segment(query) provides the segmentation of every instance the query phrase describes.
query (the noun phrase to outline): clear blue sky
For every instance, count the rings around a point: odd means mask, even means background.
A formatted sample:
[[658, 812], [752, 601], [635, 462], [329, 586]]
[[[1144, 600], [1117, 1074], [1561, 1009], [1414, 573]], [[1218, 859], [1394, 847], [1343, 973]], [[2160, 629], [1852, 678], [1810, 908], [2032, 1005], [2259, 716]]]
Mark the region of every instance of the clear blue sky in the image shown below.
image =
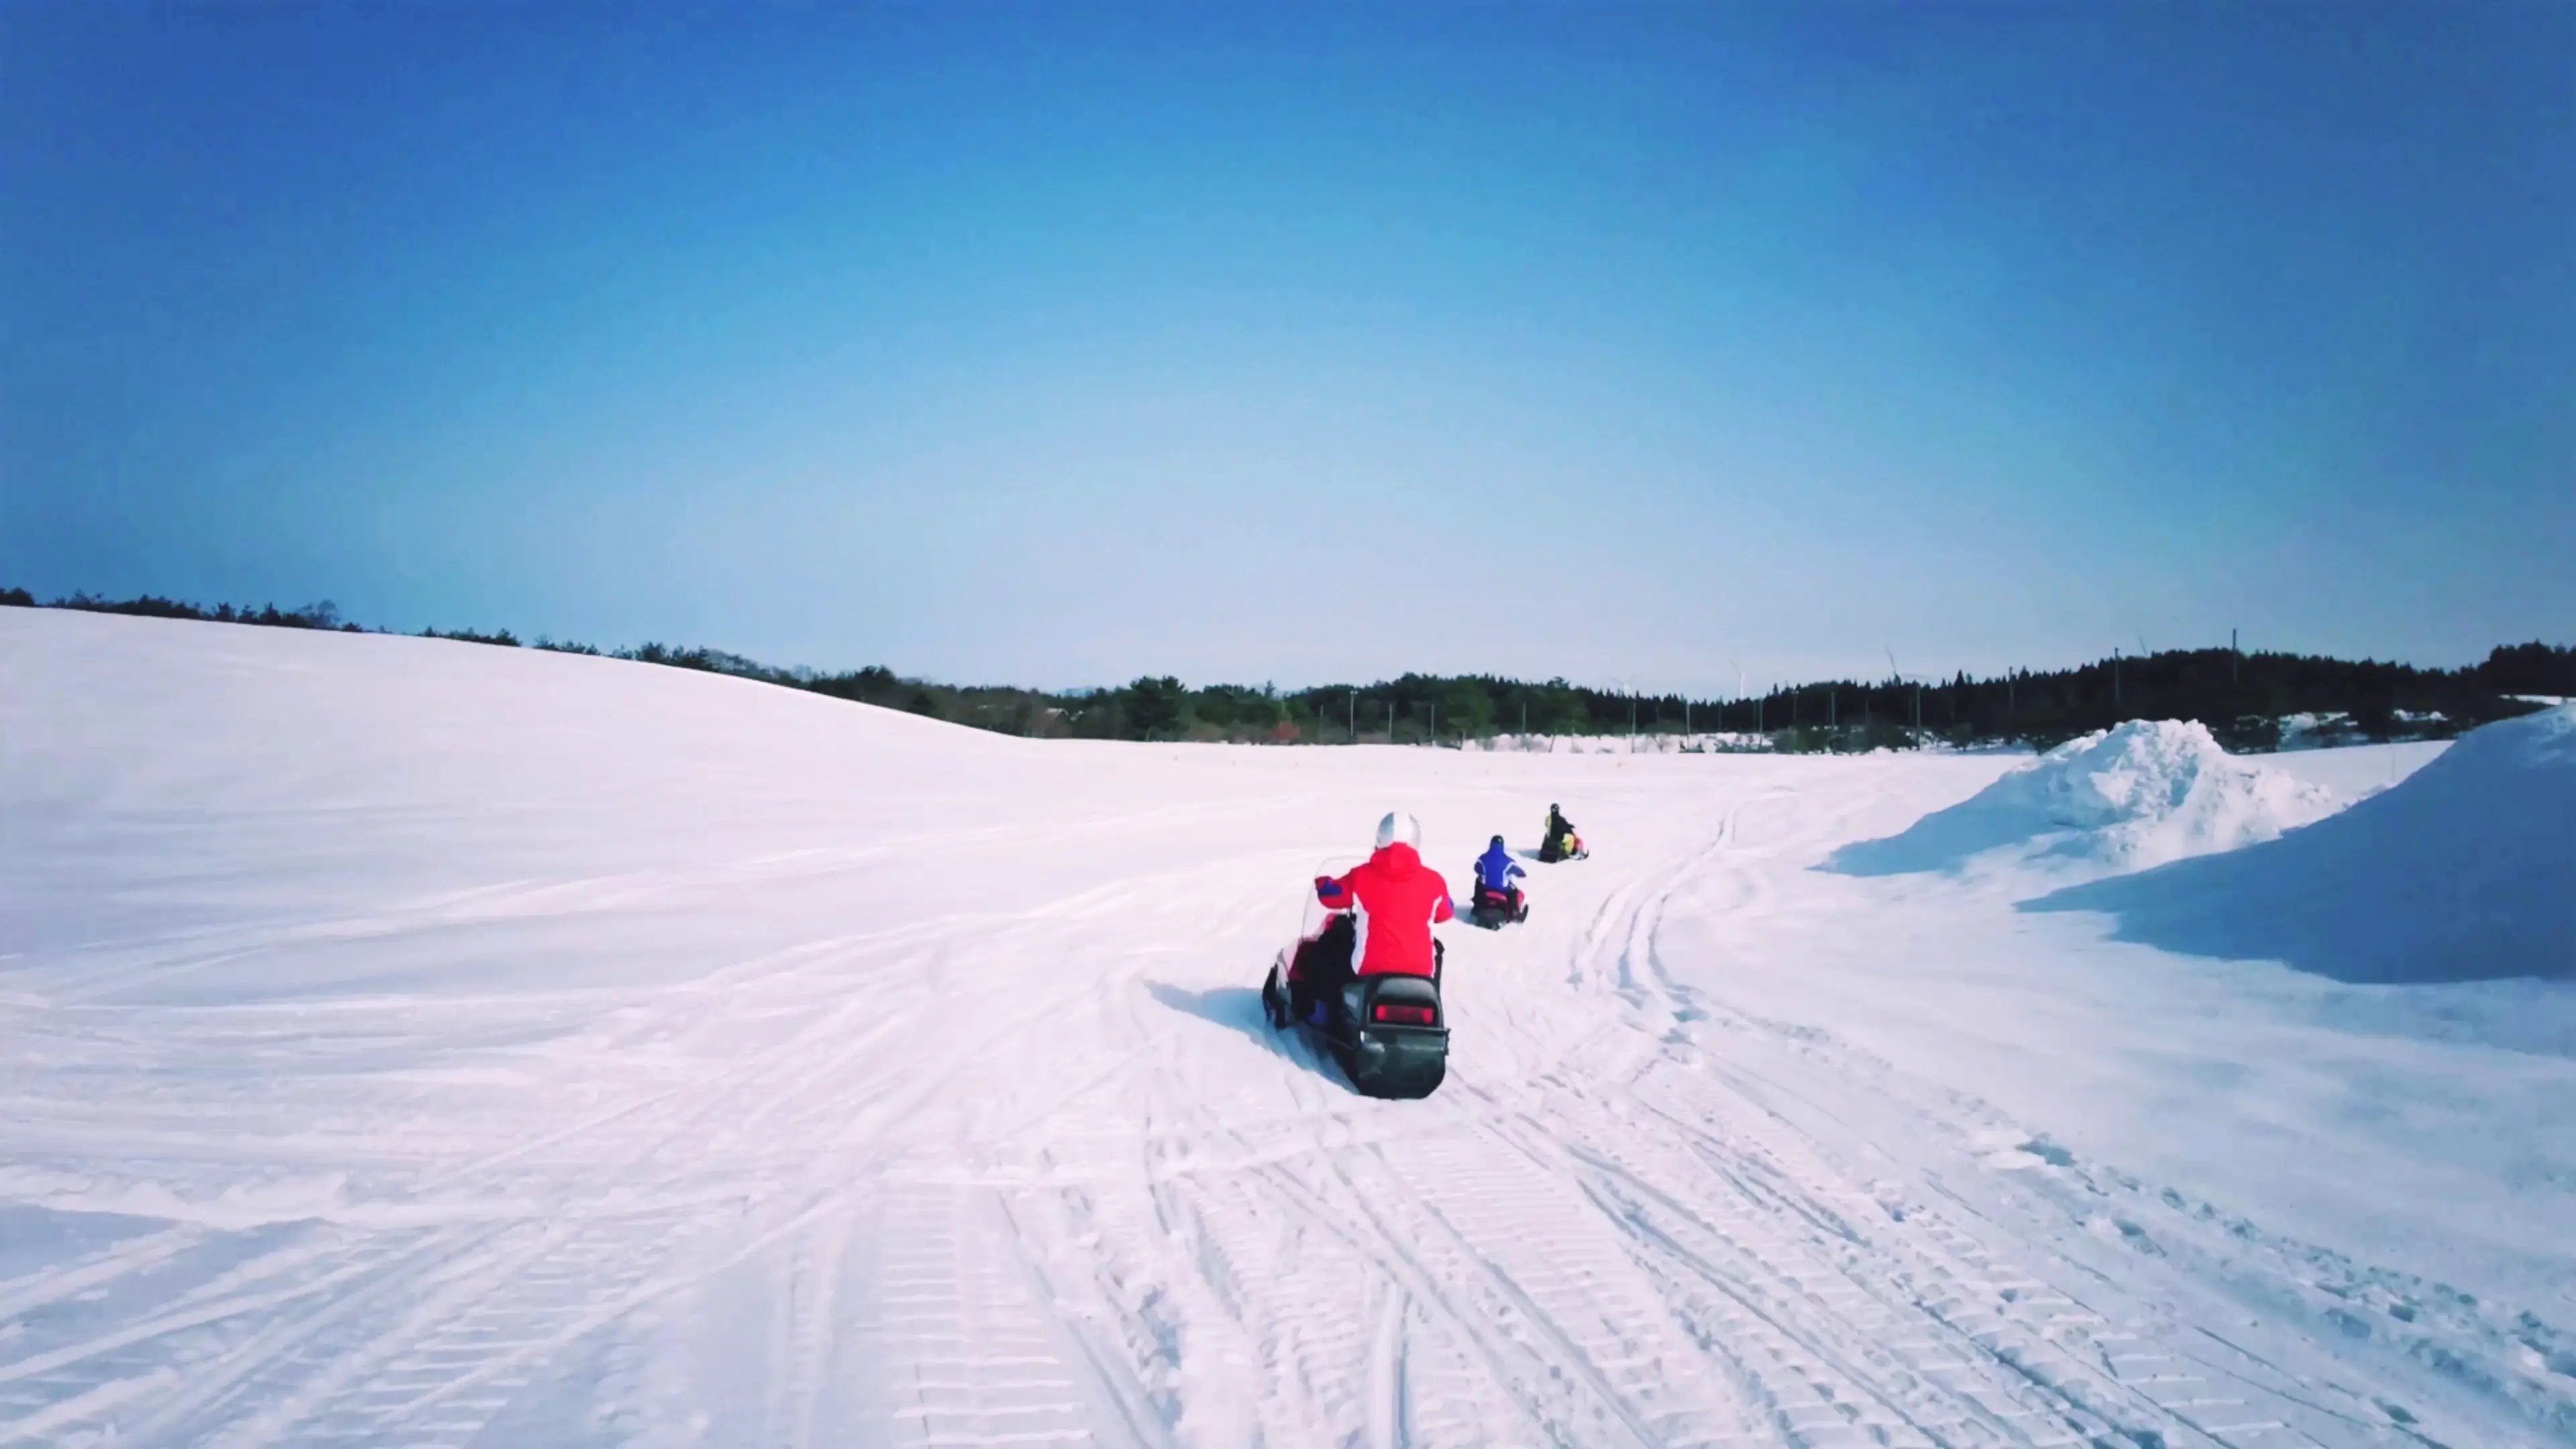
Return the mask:
[[2456, 664], [2508, 639], [2576, 640], [2576, 5], [2521, 4], [1170, 7], [94, 6], [0, 7], [0, 583], [286, 604], [329, 598], [361, 620], [714, 644], [771, 660], [1063, 687], [1155, 673], [1287, 684], [1459, 668], [1703, 690], [1792, 675], [2037, 665], [2215, 640]]

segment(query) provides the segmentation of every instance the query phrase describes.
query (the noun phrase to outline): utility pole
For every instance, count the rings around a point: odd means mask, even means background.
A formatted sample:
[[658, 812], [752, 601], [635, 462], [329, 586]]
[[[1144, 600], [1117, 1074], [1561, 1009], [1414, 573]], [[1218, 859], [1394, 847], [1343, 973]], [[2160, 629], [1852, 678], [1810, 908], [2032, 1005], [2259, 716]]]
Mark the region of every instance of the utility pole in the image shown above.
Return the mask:
[[1356, 689], [1350, 692], [1348, 728], [1350, 742], [1355, 743], [1357, 739], [1356, 728]]
[[[1898, 665], [1891, 646], [1883, 643], [1883, 649], [1886, 653], [1891, 665], [1892, 681], [1901, 688], [1905, 682], [1901, 669]], [[1919, 727], [1919, 698], [1916, 714]]]

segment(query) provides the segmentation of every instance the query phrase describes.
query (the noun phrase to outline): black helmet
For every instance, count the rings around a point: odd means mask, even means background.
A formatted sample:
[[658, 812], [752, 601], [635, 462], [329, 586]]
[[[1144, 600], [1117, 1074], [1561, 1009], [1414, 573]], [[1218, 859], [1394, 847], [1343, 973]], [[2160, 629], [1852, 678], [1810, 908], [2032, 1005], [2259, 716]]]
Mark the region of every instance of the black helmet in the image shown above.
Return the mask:
[[1491, 838], [1490, 845], [1497, 847], [1504, 846], [1505, 842], [1504, 838], [1501, 834], [1496, 834]]

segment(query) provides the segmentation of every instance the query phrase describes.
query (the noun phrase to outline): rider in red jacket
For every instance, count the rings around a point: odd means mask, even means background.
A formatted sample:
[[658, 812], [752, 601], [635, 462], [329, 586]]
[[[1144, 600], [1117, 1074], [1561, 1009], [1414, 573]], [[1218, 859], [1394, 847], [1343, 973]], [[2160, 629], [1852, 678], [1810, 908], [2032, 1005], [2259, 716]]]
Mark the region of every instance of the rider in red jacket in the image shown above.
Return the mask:
[[1436, 977], [1437, 961], [1431, 927], [1455, 918], [1445, 879], [1422, 863], [1418, 853], [1421, 826], [1411, 814], [1392, 811], [1379, 825], [1375, 851], [1368, 861], [1339, 878], [1317, 877], [1317, 897], [1327, 909], [1350, 912], [1356, 929], [1350, 963], [1358, 976], [1393, 974]]

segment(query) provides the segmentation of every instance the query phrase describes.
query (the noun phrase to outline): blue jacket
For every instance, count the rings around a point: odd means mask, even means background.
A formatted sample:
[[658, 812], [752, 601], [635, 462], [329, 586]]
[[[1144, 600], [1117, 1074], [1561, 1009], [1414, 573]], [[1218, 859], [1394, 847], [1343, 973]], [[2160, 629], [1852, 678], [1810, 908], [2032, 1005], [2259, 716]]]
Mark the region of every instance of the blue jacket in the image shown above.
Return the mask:
[[1526, 875], [1506, 846], [1494, 845], [1476, 860], [1476, 871], [1479, 884], [1485, 890], [1496, 893], [1508, 891], [1510, 879]]

